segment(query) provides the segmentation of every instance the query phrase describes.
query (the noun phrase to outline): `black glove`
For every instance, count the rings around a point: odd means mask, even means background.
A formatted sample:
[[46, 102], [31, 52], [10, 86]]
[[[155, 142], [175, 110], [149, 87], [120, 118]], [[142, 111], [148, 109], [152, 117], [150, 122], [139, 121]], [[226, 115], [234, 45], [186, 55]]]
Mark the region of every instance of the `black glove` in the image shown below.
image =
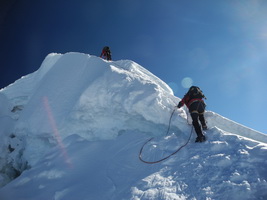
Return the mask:
[[183, 106], [183, 102], [182, 104], [181, 100], [177, 106], [179, 108], [181, 108]]

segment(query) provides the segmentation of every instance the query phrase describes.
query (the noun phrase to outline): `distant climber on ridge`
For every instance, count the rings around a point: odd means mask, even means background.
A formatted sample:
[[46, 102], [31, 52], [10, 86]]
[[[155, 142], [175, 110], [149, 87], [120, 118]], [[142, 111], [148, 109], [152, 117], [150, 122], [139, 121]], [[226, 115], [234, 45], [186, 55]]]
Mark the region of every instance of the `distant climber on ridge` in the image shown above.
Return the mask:
[[[188, 108], [193, 121], [192, 123], [194, 127], [197, 137], [195, 142], [204, 142], [206, 139], [202, 131], [203, 128], [203, 130], [207, 130], [207, 127], [206, 122], [204, 116], [205, 108], [206, 106], [203, 100], [203, 98], [206, 99], [205, 95], [202, 92], [199, 87], [195, 86], [191, 86], [188, 91], [184, 96], [177, 106], [179, 108], [180, 108], [185, 104]], [[201, 126], [200, 127], [199, 120], [201, 124]], [[202, 125], [202, 129], [201, 128]]]
[[109, 47], [107, 46], [105, 46], [102, 50], [100, 57], [109, 61], [109, 60], [113, 60], [111, 58], [111, 52]]

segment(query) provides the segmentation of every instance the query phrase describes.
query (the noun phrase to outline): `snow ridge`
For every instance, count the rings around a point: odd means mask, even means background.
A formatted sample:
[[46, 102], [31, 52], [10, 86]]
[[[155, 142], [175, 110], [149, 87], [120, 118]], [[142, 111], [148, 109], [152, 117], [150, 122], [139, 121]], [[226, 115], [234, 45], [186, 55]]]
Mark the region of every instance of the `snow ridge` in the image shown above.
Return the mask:
[[186, 113], [185, 109], [176, 109], [172, 120], [169, 135], [165, 136], [170, 116], [180, 99], [174, 96], [167, 84], [138, 64], [129, 60], [107, 61], [91, 55], [71, 52], [66, 54], [49, 54], [43, 62], [39, 70], [24, 77], [0, 91], [0, 102], [4, 109], [0, 110], [0, 120], [2, 140], [0, 142], [1, 151], [0, 156], [0, 199], [10, 200], [14, 199], [23, 200], [45, 199], [66, 200], [78, 199], [82, 200], [123, 199], [157, 199], [161, 200], [200, 199], [267, 199], [267, 171], [264, 166], [266, 165], [267, 136], [243, 126], [210, 111], [206, 113], [209, 129], [206, 133], [208, 140], [202, 144], [194, 143], [194, 133], [188, 145], [169, 159], [156, 165], [148, 165], [139, 161], [138, 152], [145, 141], [151, 137], [156, 138], [145, 147], [143, 156], [145, 160], [158, 160], [173, 152], [187, 140], [193, 127], [187, 124]]

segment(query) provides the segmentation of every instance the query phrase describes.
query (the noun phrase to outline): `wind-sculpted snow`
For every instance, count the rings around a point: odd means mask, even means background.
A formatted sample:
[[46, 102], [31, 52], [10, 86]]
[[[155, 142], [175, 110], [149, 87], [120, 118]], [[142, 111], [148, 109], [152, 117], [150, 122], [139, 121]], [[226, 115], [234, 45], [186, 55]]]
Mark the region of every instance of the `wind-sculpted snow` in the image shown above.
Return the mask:
[[215, 126], [224, 130], [225, 131], [239, 135], [245, 137], [261, 142], [267, 143], [267, 139], [266, 134], [264, 134], [249, 128], [237, 123], [222, 116], [220, 116], [220, 115], [210, 111], [209, 111], [205, 113], [206, 119], [208, 123], [211, 127]]
[[[28, 80], [37, 80], [34, 84], [32, 91], [28, 91], [28, 100], [22, 113], [17, 126], [17, 131], [26, 129], [34, 134], [41, 134], [51, 132], [50, 123], [47, 119], [47, 105], [51, 110], [58, 129], [63, 129], [70, 124], [67, 120], [77, 123], [81, 123], [82, 127], [89, 133], [91, 128], [95, 123], [99, 133], [94, 133], [94, 138], [100, 137], [101, 132], [106, 129], [110, 132], [110, 130], [118, 128], [120, 122], [122, 127], [126, 123], [123, 116], [127, 115], [130, 116], [143, 117], [144, 119], [153, 123], [166, 124], [169, 113], [179, 99], [173, 97], [171, 89], [165, 83], [137, 64], [131, 61], [106, 62], [96, 57], [83, 54], [70, 53], [63, 56], [55, 54], [49, 55], [39, 70], [31, 75], [35, 77], [28, 77]], [[70, 128], [74, 126], [77, 133], [76, 126], [70, 125], [66, 130], [61, 133], [63, 137], [68, 134]], [[111, 122], [105, 123], [113, 119], [111, 116], [115, 117], [113, 113], [117, 115], [116, 123], [113, 126]], [[103, 140], [115, 134], [102, 135]], [[10, 97], [14, 93], [6, 89], [6, 93], [11, 93]], [[104, 121], [105, 127], [98, 125]], [[85, 134], [88, 139], [91, 139], [89, 134]], [[56, 61], [52, 62], [54, 56]], [[23, 96], [27, 95], [22, 91]], [[83, 124], [85, 120], [87, 125]], [[127, 130], [130, 125], [127, 124]], [[18, 94], [17, 99], [21, 96]]]
[[[162, 81], [142, 67], [131, 61], [120, 61], [108, 62], [97, 57], [78, 53], [70, 53], [63, 55], [54, 53], [47, 56], [39, 70], [22, 78], [1, 91], [3, 108], [7, 111], [1, 115], [3, 115], [2, 119], [9, 117], [11, 122], [16, 121], [15, 125], [5, 132], [9, 139], [17, 142], [6, 142], [3, 148], [11, 148], [12, 160], [7, 162], [12, 164], [16, 171], [21, 171], [25, 169], [25, 165], [32, 166], [47, 152], [56, 144], [62, 149], [65, 149], [62, 140], [70, 135], [77, 134], [89, 140], [109, 139], [113, 139], [128, 130], [138, 130], [146, 132], [153, 135], [159, 135], [168, 122], [169, 114], [179, 99], [174, 97], [170, 88]], [[15, 158], [21, 156], [23, 150], [23, 158]], [[7, 158], [4, 153], [3, 159]], [[18, 145], [21, 148], [14, 148]]]
[[[0, 92], [0, 102], [3, 108], [0, 112], [1, 139], [0, 146], [1, 150], [0, 157], [0, 186], [6, 185], [0, 189], [0, 199], [11, 200], [15, 199], [22, 200], [40, 200], [44, 199], [67, 200], [77, 199], [82, 200], [130, 199], [134, 200], [143, 199], [171, 200], [190, 199], [265, 199], [267, 195], [267, 172], [266, 167], [267, 140], [265, 135], [252, 130], [210, 111], [206, 113], [209, 129], [206, 133], [208, 140], [204, 143], [194, 143], [195, 135], [191, 125], [187, 124], [187, 116], [185, 110], [175, 108], [180, 99], [174, 96], [168, 85], [141, 66], [131, 60], [106, 61], [94, 56], [78, 53], [57, 54], [53, 53], [48, 55], [42, 64], [39, 70], [20, 79]], [[188, 145], [183, 148], [176, 154], [163, 162], [153, 165], [142, 163], [138, 158], [139, 150], [149, 137], [155, 138], [144, 147], [142, 156], [145, 160], [154, 161], [167, 156], [186, 143], [192, 131], [192, 136]], [[166, 136], [171, 113], [174, 109], [170, 130]]]

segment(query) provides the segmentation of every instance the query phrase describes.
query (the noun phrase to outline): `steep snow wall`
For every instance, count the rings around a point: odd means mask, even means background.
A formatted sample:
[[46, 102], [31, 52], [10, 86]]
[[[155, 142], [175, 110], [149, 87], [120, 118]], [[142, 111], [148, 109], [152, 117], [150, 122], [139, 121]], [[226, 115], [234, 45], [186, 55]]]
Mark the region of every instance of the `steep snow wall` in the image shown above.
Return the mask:
[[[42, 64], [39, 70], [22, 78], [0, 92], [15, 106], [22, 108], [14, 128], [15, 135], [24, 143], [26, 147], [23, 154], [30, 165], [39, 160], [41, 154], [47, 152], [47, 146], [53, 146], [60, 143], [67, 135], [77, 134], [89, 140], [108, 139], [115, 138], [118, 134], [122, 134], [126, 130], [139, 130], [145, 132], [151, 132], [155, 135], [160, 135], [164, 131], [171, 113], [179, 99], [173, 96], [172, 90], [164, 82], [136, 63], [131, 61], [106, 61], [94, 56], [78, 53], [68, 53], [63, 55], [54, 53], [48, 55]], [[176, 118], [176, 123], [184, 120], [181, 118]], [[182, 110], [177, 113], [183, 114]], [[152, 126], [155, 130], [150, 130]]]
[[[28, 99], [16, 127], [16, 132], [21, 132], [26, 131], [37, 135], [51, 132], [51, 116], [63, 138], [71, 131], [80, 132], [87, 131], [84, 135], [87, 139], [93, 139], [100, 138], [105, 139], [114, 137], [117, 133], [126, 124], [129, 129], [128, 119], [122, 120], [121, 115], [135, 116], [143, 119], [148, 122], [159, 124], [166, 124], [168, 120], [169, 114], [178, 101], [173, 95], [171, 90], [166, 84], [149, 72], [137, 64], [131, 61], [126, 61], [108, 62], [97, 57], [78, 53], [69, 53], [64, 55], [50, 54], [43, 63], [40, 70], [31, 75], [35, 77], [28, 77], [29, 81], [35, 80], [31, 91], [22, 91], [22, 96], [26, 95]], [[97, 123], [101, 122], [102, 124], [105, 117], [105, 128]], [[81, 130], [77, 130], [77, 123], [80, 123]], [[88, 134], [94, 126], [93, 135]], [[132, 128], [136, 129], [138, 126], [132, 124]], [[119, 121], [115, 119], [118, 114]], [[20, 98], [19, 94], [16, 98]], [[76, 126], [72, 125], [76, 122]], [[105, 130], [108, 130], [108, 135]], [[72, 127], [75, 127], [74, 131]]]

